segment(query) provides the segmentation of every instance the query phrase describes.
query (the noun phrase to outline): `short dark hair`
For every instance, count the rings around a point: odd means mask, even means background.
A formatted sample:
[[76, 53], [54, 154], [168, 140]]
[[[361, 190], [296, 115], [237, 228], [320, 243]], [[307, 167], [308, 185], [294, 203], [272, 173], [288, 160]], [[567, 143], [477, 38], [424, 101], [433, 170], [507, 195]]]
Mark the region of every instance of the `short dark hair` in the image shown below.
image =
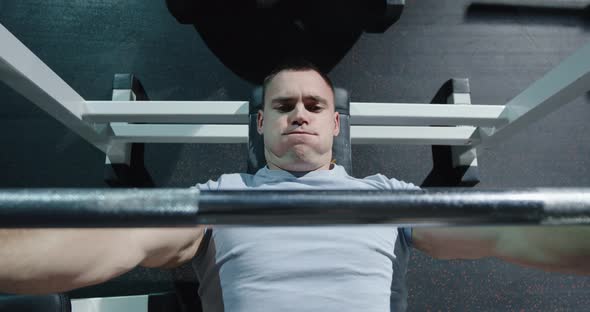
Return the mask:
[[264, 111], [265, 104], [265, 100], [266, 90], [268, 86], [275, 76], [281, 72], [286, 71], [314, 71], [318, 73], [330, 88], [332, 90], [332, 94], [334, 94], [334, 87], [330, 78], [311, 62], [304, 60], [299, 59], [295, 60], [290, 60], [282, 63], [278, 66], [273, 69], [270, 74], [266, 76], [263, 82], [262, 87], [262, 108]]

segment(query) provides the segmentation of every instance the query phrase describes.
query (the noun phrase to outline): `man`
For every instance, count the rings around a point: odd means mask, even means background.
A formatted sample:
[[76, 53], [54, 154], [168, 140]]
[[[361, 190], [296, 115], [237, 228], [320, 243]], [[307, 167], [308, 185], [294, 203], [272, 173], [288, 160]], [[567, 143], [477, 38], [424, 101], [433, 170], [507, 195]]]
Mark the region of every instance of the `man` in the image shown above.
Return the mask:
[[[590, 229], [585, 227], [419, 228], [413, 230], [384, 225], [362, 225], [358, 226], [285, 227], [250, 227], [240, 226], [185, 229], [49, 230], [2, 230], [0, 237], [0, 292], [34, 293], [57, 292], [103, 282], [140, 265], [148, 267], [171, 267], [192, 259], [201, 286], [200, 293], [205, 311], [270, 311], [274, 310], [371, 311], [403, 311], [406, 307], [405, 275], [410, 245], [439, 259], [469, 259], [495, 257], [523, 265], [567, 273], [590, 274]], [[264, 83], [264, 107], [258, 116], [258, 132], [264, 135], [266, 166], [255, 174], [228, 174], [197, 187], [204, 190], [240, 189], [412, 189], [414, 185], [377, 175], [361, 179], [350, 177], [341, 166], [332, 164], [331, 150], [333, 137], [339, 134], [339, 118], [334, 107], [334, 94], [330, 80], [310, 65], [281, 68], [269, 76]]]

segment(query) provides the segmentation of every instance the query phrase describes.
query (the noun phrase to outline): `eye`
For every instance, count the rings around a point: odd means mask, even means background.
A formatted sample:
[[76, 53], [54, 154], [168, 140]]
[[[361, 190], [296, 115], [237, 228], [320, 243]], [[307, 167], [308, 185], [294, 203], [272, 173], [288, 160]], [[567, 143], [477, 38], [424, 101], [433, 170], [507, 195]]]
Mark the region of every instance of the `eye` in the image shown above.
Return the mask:
[[282, 113], [284, 113], [288, 112], [292, 110], [292, 106], [285, 104], [281, 104], [276, 107], [276, 110]]
[[322, 106], [318, 105], [314, 105], [316, 104], [308, 106], [308, 111], [313, 112], [320, 112], [323, 108]]

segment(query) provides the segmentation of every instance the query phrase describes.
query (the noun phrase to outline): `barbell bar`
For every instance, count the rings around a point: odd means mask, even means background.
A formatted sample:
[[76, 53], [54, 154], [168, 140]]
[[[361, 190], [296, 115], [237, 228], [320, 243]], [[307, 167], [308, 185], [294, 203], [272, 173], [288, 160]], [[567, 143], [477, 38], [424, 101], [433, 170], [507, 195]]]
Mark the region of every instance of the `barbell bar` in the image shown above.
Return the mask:
[[300, 191], [253, 190], [243, 191], [200, 191], [195, 188], [183, 189], [0, 189], [0, 228], [97, 228], [120, 227], [183, 227], [201, 224], [256, 225], [319, 225], [342, 224], [391, 224], [412, 226], [477, 225], [543, 225], [590, 224], [590, 188], [543, 188], [511, 190], [479, 190], [455, 188], [448, 188], [396, 191], [350, 190]]

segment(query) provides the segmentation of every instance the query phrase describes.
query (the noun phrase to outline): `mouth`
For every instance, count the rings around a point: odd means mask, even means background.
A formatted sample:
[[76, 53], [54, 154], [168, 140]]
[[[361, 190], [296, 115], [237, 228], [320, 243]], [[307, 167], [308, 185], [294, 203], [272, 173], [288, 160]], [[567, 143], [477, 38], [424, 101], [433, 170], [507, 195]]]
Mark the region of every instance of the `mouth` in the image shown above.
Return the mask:
[[283, 135], [314, 135], [316, 134], [308, 132], [302, 131], [293, 131], [291, 132], [286, 133]]

